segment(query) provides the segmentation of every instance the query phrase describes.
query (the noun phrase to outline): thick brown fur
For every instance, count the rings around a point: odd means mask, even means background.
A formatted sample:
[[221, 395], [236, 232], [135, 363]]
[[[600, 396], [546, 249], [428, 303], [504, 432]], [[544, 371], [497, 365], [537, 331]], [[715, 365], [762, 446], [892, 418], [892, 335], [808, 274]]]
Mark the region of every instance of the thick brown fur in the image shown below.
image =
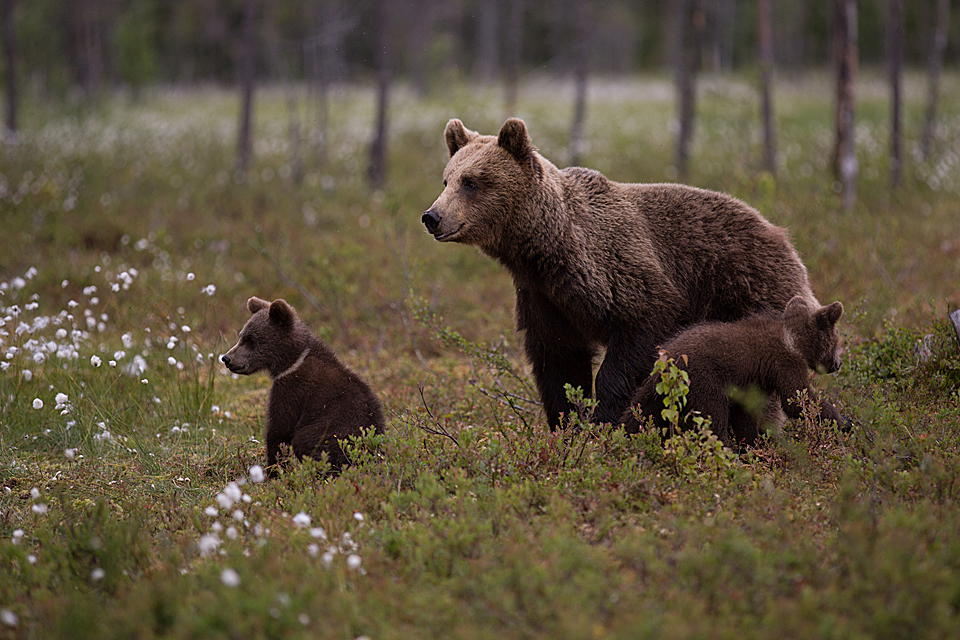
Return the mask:
[[[741, 390], [758, 389], [768, 395], [777, 395], [785, 415], [795, 419], [800, 417], [801, 408], [796, 402], [797, 392], [806, 390], [811, 400], [819, 402], [821, 420], [844, 421], [832, 403], [819, 398], [810, 384], [810, 369], [831, 374], [840, 368], [838, 320], [844, 309], [839, 301], [823, 307], [812, 307], [803, 297], [792, 298], [782, 313], [770, 312], [729, 323], [710, 322], [697, 325], [683, 332], [663, 345], [664, 357], [671, 357], [679, 368], [687, 371], [690, 379], [686, 405], [681, 415], [683, 421], [693, 412], [712, 419], [711, 429], [727, 446], [737, 449], [754, 444], [761, 428], [761, 420], [739, 406], [730, 397], [731, 387]], [[641, 416], [652, 416], [657, 427], [662, 430], [668, 426], [660, 414], [664, 407], [663, 399], [656, 391], [659, 375], [651, 374], [633, 397], [630, 408], [620, 417], [628, 432], [637, 433], [640, 425], [631, 408], [638, 405]]]
[[563, 390], [566, 382], [589, 393], [594, 389], [592, 362], [604, 346], [607, 351], [596, 377], [597, 421], [615, 422], [657, 358], [657, 346], [683, 329], [704, 320], [733, 321], [755, 313], [782, 309], [795, 294], [817, 304], [804, 266], [784, 230], [769, 223], [755, 209], [728, 195], [676, 184], [628, 184], [612, 182], [596, 171], [577, 167], [560, 170], [536, 151], [522, 120], [510, 119], [503, 124], [498, 136], [484, 136], [465, 128], [458, 119], [446, 124], [445, 138], [451, 157], [444, 172], [444, 190], [421, 219], [438, 241], [472, 244], [500, 262], [511, 272], [516, 292], [516, 325], [524, 334], [524, 346], [551, 427], [560, 425], [560, 415], [571, 411]]
[[373, 427], [380, 434], [385, 424], [380, 402], [366, 382], [342, 363], [332, 351], [310, 331], [290, 305], [281, 299], [270, 302], [251, 296], [246, 305], [252, 315], [240, 332], [237, 344], [220, 358], [231, 372], [244, 375], [266, 370], [273, 381], [268, 398], [265, 436], [267, 466], [272, 469], [277, 464], [281, 445], [289, 445], [298, 459], [307, 456], [319, 459], [322, 452], [327, 451], [332, 469], [336, 472], [349, 462], [338, 440], [361, 434], [362, 429]]

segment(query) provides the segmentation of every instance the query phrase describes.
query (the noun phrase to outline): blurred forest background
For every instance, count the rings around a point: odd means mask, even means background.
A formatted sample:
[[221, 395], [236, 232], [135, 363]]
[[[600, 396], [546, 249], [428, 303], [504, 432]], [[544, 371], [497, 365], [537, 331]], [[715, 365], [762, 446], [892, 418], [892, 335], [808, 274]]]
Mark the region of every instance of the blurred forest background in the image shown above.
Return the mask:
[[[386, 40], [391, 73], [425, 92], [441, 90], [450, 75], [491, 81], [505, 76], [514, 66], [518, 72], [572, 73], [580, 60], [577, 35], [585, 26], [590, 33], [587, 61], [593, 74], [622, 74], [663, 69], [672, 65], [678, 11], [684, 4], [696, 9], [702, 32], [702, 66], [717, 73], [758, 66], [758, 8], [767, 3], [754, 0], [627, 0], [604, 2], [585, 0], [202, 0], [3, 0], [5, 27], [15, 30], [18, 62], [24, 74], [23, 84], [42, 96], [59, 99], [123, 85], [135, 88], [152, 84], [233, 83], [240, 76], [245, 11], [255, 11], [256, 77], [264, 81], [302, 80], [353, 81], [375, 77], [379, 63], [378, 52]], [[792, 70], [829, 65], [836, 1], [771, 0], [774, 56], [780, 69]], [[903, 53], [906, 64], [925, 66], [935, 35], [940, 0], [915, 0], [902, 3]], [[855, 1], [859, 26], [859, 58], [863, 65], [882, 65], [887, 59], [890, 0]], [[960, 63], [959, 17], [953, 13], [944, 58], [947, 65]]]
[[191, 2], [168, 0], [2, 0], [3, 67], [7, 130], [16, 130], [21, 96], [40, 101], [84, 101], [106, 90], [126, 88], [136, 100], [144, 87], [239, 83], [242, 93], [237, 164], [247, 166], [255, 85], [305, 83], [322, 105], [332, 84], [373, 81], [378, 87], [378, 111], [367, 174], [375, 185], [383, 182], [390, 85], [396, 81], [406, 82], [420, 95], [437, 94], [456, 81], [503, 83], [505, 114], [514, 112], [518, 84], [532, 74], [574, 78], [577, 87], [570, 139], [571, 165], [580, 159], [588, 77], [650, 72], [672, 74], [676, 81], [678, 121], [676, 163], [680, 178], [685, 176], [695, 113], [696, 73], [757, 72], [763, 104], [765, 167], [775, 170], [775, 130], [770, 86], [777, 68], [784, 74], [831, 66], [836, 75], [836, 139], [832, 170], [845, 186], [854, 184], [856, 165], [852, 131], [858, 66], [889, 68], [892, 108], [891, 168], [893, 184], [899, 183], [902, 66], [925, 68], [928, 79], [927, 120], [922, 143], [923, 153], [929, 147], [941, 69], [960, 61], [957, 12], [950, 12], [950, 0], [830, 0], [695, 0], [598, 2], [594, 0], [199, 0]]

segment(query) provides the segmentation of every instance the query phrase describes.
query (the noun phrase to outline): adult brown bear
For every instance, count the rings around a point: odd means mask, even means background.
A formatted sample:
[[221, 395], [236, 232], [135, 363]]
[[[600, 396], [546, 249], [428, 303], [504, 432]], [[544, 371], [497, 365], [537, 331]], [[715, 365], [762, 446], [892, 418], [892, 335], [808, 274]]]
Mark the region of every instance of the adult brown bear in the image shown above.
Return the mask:
[[603, 346], [607, 351], [596, 378], [597, 422], [616, 422], [657, 358], [657, 346], [684, 328], [705, 320], [733, 321], [757, 312], [782, 310], [796, 294], [819, 306], [809, 284], [806, 269], [784, 230], [769, 223], [756, 210], [729, 195], [676, 184], [627, 184], [612, 182], [596, 171], [576, 167], [560, 170], [535, 150], [523, 120], [507, 119], [497, 136], [479, 135], [454, 118], [446, 125], [445, 138], [451, 157], [444, 172], [444, 191], [421, 218], [428, 231], [439, 241], [472, 244], [504, 265], [511, 272], [516, 292], [516, 325], [524, 334], [524, 345], [551, 428], [559, 426], [561, 414], [570, 411], [563, 384], [579, 385], [588, 395], [594, 387], [592, 364]]

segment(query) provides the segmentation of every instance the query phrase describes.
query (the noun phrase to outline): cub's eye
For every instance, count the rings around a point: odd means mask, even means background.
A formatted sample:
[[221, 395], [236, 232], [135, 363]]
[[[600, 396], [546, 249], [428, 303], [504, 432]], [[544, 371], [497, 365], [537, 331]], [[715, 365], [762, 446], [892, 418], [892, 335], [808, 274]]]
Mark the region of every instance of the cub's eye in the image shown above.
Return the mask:
[[461, 183], [461, 187], [466, 190], [473, 191], [477, 189], [478, 185], [476, 181], [472, 178], [467, 177], [462, 179]]
[[443, 181], [443, 186], [446, 187], [447, 187], [447, 181], [445, 178]]

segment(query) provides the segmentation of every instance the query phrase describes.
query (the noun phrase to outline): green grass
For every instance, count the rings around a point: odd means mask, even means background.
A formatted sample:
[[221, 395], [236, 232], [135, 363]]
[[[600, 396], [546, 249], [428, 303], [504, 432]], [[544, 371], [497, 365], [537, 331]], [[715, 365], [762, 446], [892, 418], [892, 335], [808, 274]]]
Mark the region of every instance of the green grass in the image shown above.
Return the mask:
[[[887, 176], [887, 99], [881, 77], [866, 72], [859, 99], [860, 198], [856, 211], [846, 214], [829, 173], [832, 112], [829, 77], [815, 75], [783, 80], [777, 94], [780, 164], [776, 180], [759, 170], [758, 100], [748, 80], [710, 77], [702, 86], [690, 184], [732, 192], [790, 231], [822, 301], [844, 301], [845, 366], [819, 383], [856, 422], [852, 431], [822, 429], [803, 419], [787, 426], [785, 436], [738, 458], [695, 436], [664, 447], [656, 436], [603, 429], [551, 433], [544, 424], [513, 326], [510, 276], [473, 248], [438, 245], [421, 229], [420, 216], [438, 194], [447, 154], [441, 131], [451, 116], [487, 134], [504, 119], [498, 91], [459, 86], [423, 99], [399, 89], [392, 100], [389, 187], [372, 194], [362, 178], [373, 119], [373, 92], [352, 86], [334, 93], [325, 158], [312, 141], [302, 146], [303, 182], [294, 181], [283, 93], [258, 93], [255, 166], [246, 177], [233, 171], [236, 95], [215, 89], [148, 92], [141, 104], [107, 96], [96, 104], [24, 108], [24, 132], [0, 152], [0, 310], [5, 319], [0, 336], [0, 637], [621, 638], [948, 638], [960, 625], [960, 351], [946, 312], [960, 306], [960, 76], [946, 76], [935, 154], [924, 162], [914, 155], [922, 117], [923, 78], [907, 77], [905, 184], [892, 193]], [[277, 480], [253, 483], [249, 469], [263, 461], [262, 424], [267, 378], [233, 378], [216, 363], [246, 319], [245, 300], [284, 297], [382, 396], [390, 429], [354, 444], [354, 465], [332, 480], [313, 462], [292, 466]], [[599, 80], [591, 87], [585, 164], [623, 181], [673, 180], [672, 92], [666, 79]], [[544, 156], [564, 165], [573, 88], [535, 79], [522, 92], [519, 110]], [[922, 342], [932, 351], [926, 362], [915, 355]], [[301, 122], [316, 123], [315, 112], [303, 108]]]

